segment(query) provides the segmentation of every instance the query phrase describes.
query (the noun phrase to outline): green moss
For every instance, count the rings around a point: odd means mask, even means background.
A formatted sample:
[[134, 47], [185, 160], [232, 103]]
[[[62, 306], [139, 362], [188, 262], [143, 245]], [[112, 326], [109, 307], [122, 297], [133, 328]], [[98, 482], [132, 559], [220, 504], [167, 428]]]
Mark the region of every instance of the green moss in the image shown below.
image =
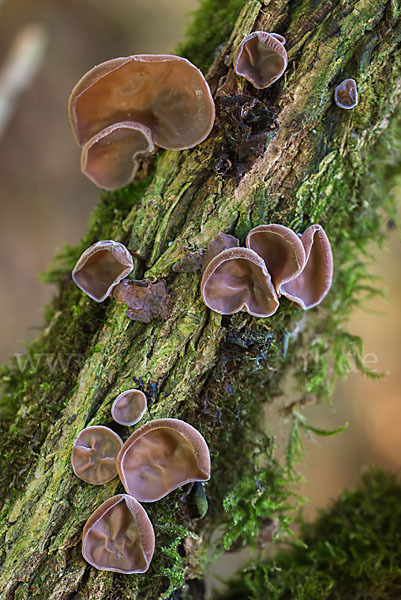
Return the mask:
[[401, 548], [399, 542], [399, 532], [401, 528], [401, 486], [394, 476], [377, 470], [371, 470], [363, 475], [361, 487], [357, 490], [343, 493], [339, 499], [312, 524], [302, 524], [300, 535], [306, 547], [295, 547], [289, 551], [282, 551], [270, 559], [262, 559], [248, 564], [234, 581], [228, 582], [228, 592], [214, 598], [222, 600], [250, 599], [257, 600], [268, 597], [274, 600], [338, 600], [353, 600], [358, 597], [367, 600], [396, 600], [400, 597], [401, 583]]
[[[107, 310], [107, 303], [99, 305], [90, 301], [71, 281], [70, 273], [82, 251], [99, 239], [112, 239], [125, 241], [126, 233], [121, 227], [121, 223], [135, 204], [139, 202], [153, 176], [111, 193], [104, 192], [90, 219], [89, 229], [77, 247], [66, 247], [63, 252], [56, 256], [51, 267], [41, 277], [46, 282], [61, 283], [60, 294], [45, 308], [45, 328], [43, 333], [26, 347], [26, 353], [12, 357], [11, 365], [1, 367], [0, 374], [2, 389], [0, 400], [0, 433], [2, 440], [0, 447], [0, 469], [3, 474], [0, 484], [0, 496], [5, 497], [13, 489], [17, 490], [21, 481], [20, 474], [28, 469], [46, 435], [49, 423], [55, 422], [74, 391], [76, 378], [85, 359], [92, 339]], [[24, 440], [29, 440], [29, 453]]]
[[192, 23], [187, 30], [187, 41], [179, 45], [177, 52], [190, 60], [200, 69], [205, 73], [210, 66], [219, 51], [219, 46], [229, 38], [239, 14], [244, 5], [244, 0], [202, 0], [198, 9], [194, 14]]
[[[373, 160], [369, 155], [358, 167], [356, 181], [338, 167], [343, 160], [340, 152], [335, 151], [319, 164], [317, 173], [313, 160], [309, 167], [310, 175], [296, 192], [293, 203], [284, 204], [270, 198], [265, 188], [257, 188], [254, 192], [252, 213], [244, 212], [237, 224], [235, 233], [242, 241], [251, 227], [264, 222], [282, 222], [302, 231], [310, 224], [317, 221], [323, 222], [332, 242], [335, 259], [335, 281], [331, 292], [319, 310], [304, 312], [298, 307], [282, 298], [280, 311], [271, 322], [251, 320], [239, 315], [223, 322], [228, 327], [220, 364], [206, 386], [205, 395], [217, 429], [208, 432], [219, 452], [213, 459], [214, 468], [219, 474], [218, 482], [210, 482], [210, 494], [216, 504], [211, 507], [211, 521], [216, 515], [225, 532], [217, 547], [221, 549], [256, 543], [266, 519], [277, 519], [278, 537], [288, 536], [291, 516], [302, 499], [292, 496], [293, 482], [298, 479], [295, 463], [303, 458], [303, 433], [311, 430], [320, 435], [339, 434], [343, 428], [328, 433], [306, 422], [302, 414], [302, 407], [310, 402], [329, 401], [337, 379], [348, 375], [351, 360], [367, 376], [378, 377], [363, 364], [363, 341], [347, 331], [347, 320], [354, 307], [380, 292], [380, 287], [369, 274], [369, 257], [367, 249], [373, 241], [381, 245], [384, 240], [382, 206], [390, 216], [395, 214], [395, 203], [388, 186], [399, 160], [394, 150], [399, 144], [400, 114], [393, 117], [392, 125], [378, 143], [371, 147], [372, 156], [383, 156], [374, 173], [366, 170]], [[273, 402], [282, 392], [282, 377], [284, 372], [291, 372], [295, 379], [297, 392], [296, 400], [285, 407], [282, 428], [289, 430], [285, 462], [277, 459], [274, 440], [263, 433], [270, 426], [261, 419], [264, 402]], [[217, 514], [222, 503], [224, 510], [223, 516]], [[230, 456], [230, 470], [226, 464], [226, 455]], [[218, 431], [219, 426], [225, 427], [224, 434]], [[210, 411], [209, 420], [214, 424]]]
[[[390, 125], [382, 135], [377, 136], [362, 157], [355, 141], [360, 136], [359, 127], [364, 131], [370, 131], [369, 113], [362, 111], [356, 116], [358, 127], [350, 125], [334, 105], [325, 122], [337, 123], [335, 128], [322, 124], [328, 130], [316, 132], [324, 147], [316, 145], [303, 182], [295, 191], [293, 200], [269, 196], [270, 182], [254, 190], [251, 215], [246, 209], [240, 216], [235, 232], [242, 242], [250, 228], [264, 222], [277, 222], [288, 225], [301, 232], [313, 222], [323, 223], [332, 243], [334, 252], [335, 276], [332, 290], [320, 309], [304, 313], [295, 305], [282, 299], [279, 313], [267, 324], [253, 320], [251, 330], [243, 319], [232, 318], [228, 337], [242, 339], [239, 345], [247, 350], [248, 360], [227, 358], [223, 350], [223, 372], [217, 371], [216, 379], [222, 383], [210, 382], [218, 399], [219, 420], [231, 431], [227, 435], [227, 443], [217, 440], [223, 456], [216, 458], [216, 469], [223, 474], [219, 481], [219, 489], [212, 488], [213, 498], [222, 502], [226, 513], [220, 520], [226, 530], [220, 544], [226, 548], [255, 544], [266, 518], [277, 518], [280, 537], [286, 534], [294, 508], [301, 499], [291, 497], [292, 481], [297, 480], [296, 462], [303, 458], [303, 434], [311, 430], [320, 435], [339, 434], [343, 428], [328, 433], [306, 422], [302, 414], [302, 407], [313, 402], [330, 401], [337, 377], [346, 378], [353, 364], [368, 377], [376, 378], [382, 375], [372, 372], [363, 362], [363, 341], [348, 331], [347, 321], [354, 308], [377, 294], [381, 294], [381, 285], [369, 273], [370, 256], [368, 250], [372, 242], [381, 245], [385, 238], [384, 222], [389, 218], [395, 220], [396, 204], [392, 190], [400, 164], [401, 112], [394, 113], [390, 96], [384, 108], [391, 117]], [[282, 393], [283, 372], [292, 373], [296, 384], [297, 396], [283, 409], [281, 429], [289, 429], [285, 462], [278, 461], [274, 447], [274, 438], [263, 438], [262, 432], [270, 425], [262, 422], [263, 401], [272, 402]], [[250, 430], [240, 438], [255, 440], [244, 453], [243, 445], [237, 455], [236, 442], [241, 426]], [[268, 331], [272, 337], [268, 348], [261, 344], [249, 345], [251, 339]], [[224, 448], [230, 457], [230, 473], [225, 472]], [[226, 392], [227, 382], [234, 382], [234, 397]], [[390, 62], [388, 76], [399, 65]], [[347, 138], [345, 149], [341, 147], [345, 134]], [[329, 141], [334, 149], [327, 153]]]

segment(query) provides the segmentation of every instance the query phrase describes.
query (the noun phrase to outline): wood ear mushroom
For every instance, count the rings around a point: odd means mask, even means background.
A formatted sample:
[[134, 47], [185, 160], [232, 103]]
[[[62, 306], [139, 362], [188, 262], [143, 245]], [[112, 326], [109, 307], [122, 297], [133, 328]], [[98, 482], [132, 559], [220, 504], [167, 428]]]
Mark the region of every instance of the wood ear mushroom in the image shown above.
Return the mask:
[[261, 31], [255, 31], [243, 39], [235, 54], [234, 61], [234, 70], [236, 74], [245, 78], [257, 89], [263, 89], [275, 83], [283, 74], [287, 67], [288, 61], [287, 53], [284, 47], [285, 42], [285, 38], [278, 34]]

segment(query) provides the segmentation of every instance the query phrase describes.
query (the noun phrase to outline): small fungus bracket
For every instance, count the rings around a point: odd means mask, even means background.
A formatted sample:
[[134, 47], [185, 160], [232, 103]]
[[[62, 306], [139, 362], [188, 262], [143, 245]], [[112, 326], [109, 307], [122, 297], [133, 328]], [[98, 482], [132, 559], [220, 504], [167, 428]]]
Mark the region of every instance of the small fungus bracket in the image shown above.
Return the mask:
[[171, 299], [167, 292], [165, 284], [162, 280], [152, 284], [146, 280], [130, 280], [126, 279], [113, 289], [113, 296], [118, 302], [122, 302], [128, 305], [126, 314], [130, 319], [139, 321], [145, 323], [150, 323], [153, 319], [160, 318], [167, 321], [170, 309]]

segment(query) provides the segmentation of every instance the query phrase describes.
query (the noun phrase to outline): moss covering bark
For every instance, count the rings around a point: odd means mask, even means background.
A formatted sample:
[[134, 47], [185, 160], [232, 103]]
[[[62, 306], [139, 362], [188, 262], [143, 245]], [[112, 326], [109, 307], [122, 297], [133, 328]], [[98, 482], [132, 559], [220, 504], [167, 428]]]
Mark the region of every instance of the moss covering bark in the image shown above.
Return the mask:
[[[210, 137], [198, 147], [184, 152], [160, 152], [148, 178], [115, 193], [103, 193], [87, 233], [78, 248], [68, 248], [45, 277], [59, 283], [59, 294], [47, 311], [48, 326], [27, 351], [32, 361], [22, 372], [19, 364], [3, 369], [1, 485], [4, 504], [0, 524], [3, 569], [0, 586], [4, 598], [103, 599], [190, 597], [203, 573], [210, 532], [221, 524], [225, 531], [219, 546], [253, 543], [267, 518], [276, 517], [284, 533], [296, 501], [291, 494], [295, 460], [301, 451], [302, 405], [329, 398], [336, 376], [346, 374], [343, 356], [351, 352], [362, 369], [360, 341], [345, 330], [346, 317], [364, 293], [374, 293], [361, 253], [372, 239], [381, 241], [381, 210], [386, 207], [399, 127], [401, 24], [397, 4], [391, 1], [268, 1], [208, 0], [202, 4], [183, 52], [204, 67], [217, 55], [207, 75], [216, 98], [218, 120]], [[122, 490], [117, 480], [97, 489], [75, 479], [70, 466], [71, 445], [78, 432], [87, 425], [111, 424], [110, 407], [117, 394], [131, 386], [140, 386], [150, 399], [147, 418], [178, 417], [195, 425], [210, 443], [213, 476], [208, 484], [172, 494], [147, 508], [156, 532], [156, 554], [147, 575], [130, 576], [94, 571], [81, 557], [80, 537], [85, 520], [103, 500]], [[172, 268], [190, 250], [204, 249], [218, 231], [236, 234], [242, 243], [251, 226], [275, 221], [301, 232], [313, 222], [322, 223], [334, 247], [335, 277], [332, 291], [320, 308], [307, 312], [283, 299], [278, 313], [269, 319], [254, 319], [242, 313], [224, 318], [207, 310], [200, 297], [198, 273], [175, 273]], [[172, 298], [170, 319], [146, 325], [126, 319], [123, 306], [110, 301], [99, 307], [73, 286], [69, 273], [83, 249], [98, 239], [122, 240], [137, 256], [133, 277], [165, 280]], [[270, 89], [257, 92], [233, 74], [230, 61], [237, 43], [254, 28], [275, 31], [286, 36], [290, 65], [283, 79]], [[243, 140], [237, 113], [226, 119], [227, 97], [245, 103], [244, 95], [255, 97], [267, 107], [265, 113], [255, 112], [251, 130], [270, 114], [271, 123], [264, 153], [252, 152], [252, 140]], [[274, 402], [289, 371], [297, 380], [297, 400], [283, 412], [283, 426], [289, 433], [286, 461], [275, 452], [275, 434], [261, 418], [265, 404]], [[334, 87], [345, 77], [357, 79], [361, 104], [351, 112], [340, 110], [333, 102]], [[245, 144], [247, 161], [241, 160]]]

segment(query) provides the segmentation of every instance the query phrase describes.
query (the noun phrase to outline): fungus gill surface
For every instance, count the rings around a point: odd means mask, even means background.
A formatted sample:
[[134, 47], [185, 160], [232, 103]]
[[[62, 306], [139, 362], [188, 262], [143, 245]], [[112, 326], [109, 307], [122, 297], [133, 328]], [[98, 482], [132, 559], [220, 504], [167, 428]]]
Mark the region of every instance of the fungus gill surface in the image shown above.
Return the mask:
[[305, 264], [305, 251], [302, 242], [295, 232], [284, 226], [277, 224], [270, 224], [266, 225], [261, 225], [251, 230], [248, 234], [246, 240], [246, 246], [254, 251], [264, 260], [267, 269], [271, 276], [273, 284], [279, 297], [281, 294], [281, 286], [295, 277], [301, 272]]
[[152, 138], [152, 134], [149, 128], [139, 123], [125, 121], [111, 125], [95, 135], [86, 142], [82, 149], [81, 162], [81, 170], [96, 186], [109, 190], [114, 190], [128, 184], [134, 179], [139, 166], [139, 159], [153, 152], [155, 148]]
[[337, 105], [342, 108], [348, 110], [354, 108], [358, 103], [358, 96], [357, 85], [355, 79], [349, 78], [340, 83], [335, 89], [334, 98]]

